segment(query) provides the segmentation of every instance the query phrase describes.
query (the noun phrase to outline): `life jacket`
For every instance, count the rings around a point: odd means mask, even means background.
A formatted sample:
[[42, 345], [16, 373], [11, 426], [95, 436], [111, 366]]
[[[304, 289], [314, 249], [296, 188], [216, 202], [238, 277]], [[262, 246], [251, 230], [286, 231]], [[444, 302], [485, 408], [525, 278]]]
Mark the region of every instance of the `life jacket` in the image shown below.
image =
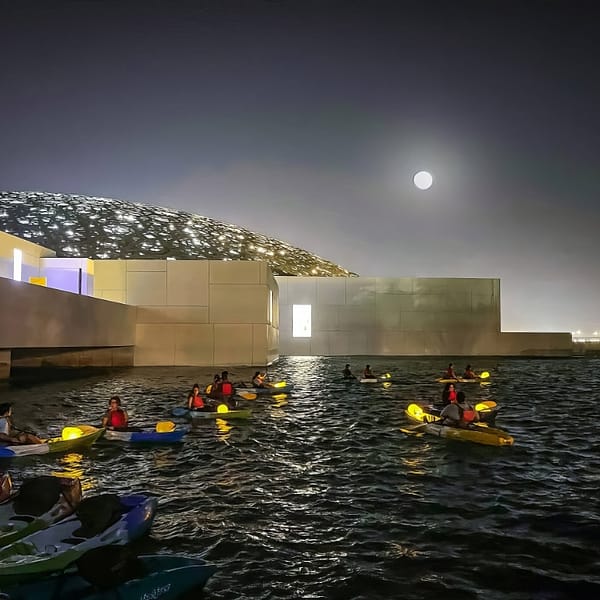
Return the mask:
[[223, 381], [221, 387], [221, 394], [224, 396], [228, 396], [233, 395], [233, 387], [230, 381]]
[[448, 402], [451, 403], [456, 403], [457, 398], [457, 394], [456, 390], [449, 390], [448, 393]]
[[204, 402], [201, 396], [199, 395], [198, 395], [193, 397], [192, 402], [192, 409], [200, 409], [205, 407]]
[[458, 404], [457, 403], [462, 421], [466, 423], [470, 423], [474, 421], [476, 417], [476, 411], [471, 408], [465, 409]]
[[114, 428], [123, 428], [127, 426], [126, 422], [125, 413], [123, 409], [119, 408], [109, 412], [109, 416], [107, 425]]
[[452, 369], [447, 369], [444, 374], [444, 378], [449, 379], [456, 379], [456, 375]]

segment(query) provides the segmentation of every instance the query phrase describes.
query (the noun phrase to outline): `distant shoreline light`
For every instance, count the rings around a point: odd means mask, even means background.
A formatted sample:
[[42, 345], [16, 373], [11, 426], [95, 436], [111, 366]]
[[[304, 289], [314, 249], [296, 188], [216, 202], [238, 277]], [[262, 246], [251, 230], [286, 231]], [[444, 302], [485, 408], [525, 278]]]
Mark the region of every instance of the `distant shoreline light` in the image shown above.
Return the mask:
[[427, 190], [432, 186], [433, 182], [433, 176], [427, 171], [419, 171], [414, 175], [413, 180], [414, 184], [418, 189], [423, 190]]

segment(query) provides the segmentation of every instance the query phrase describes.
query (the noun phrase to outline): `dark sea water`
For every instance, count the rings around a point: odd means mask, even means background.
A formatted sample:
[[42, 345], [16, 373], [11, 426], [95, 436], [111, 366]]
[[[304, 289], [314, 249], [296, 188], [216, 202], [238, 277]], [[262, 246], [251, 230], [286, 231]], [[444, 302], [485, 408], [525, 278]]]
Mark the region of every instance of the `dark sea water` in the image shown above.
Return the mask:
[[[214, 599], [320, 598], [343, 599], [543, 599], [600, 598], [600, 477], [599, 404], [600, 361], [589, 359], [552, 360], [480, 359], [473, 367], [491, 372], [490, 385], [463, 385], [469, 399], [493, 399], [502, 406], [497, 423], [516, 438], [513, 448], [488, 447], [399, 432], [408, 423], [403, 411], [408, 402], [439, 399], [441, 386], [433, 382], [448, 363], [443, 359], [294, 357], [283, 359], [268, 371], [273, 378], [295, 383], [295, 390], [285, 399], [252, 401], [253, 417], [246, 422], [199, 423], [179, 447], [140, 448], [105, 444], [80, 453], [18, 459], [4, 463], [17, 482], [26, 475], [67, 472], [81, 477], [85, 492], [147, 492], [160, 498], [159, 511], [150, 536], [138, 545], [143, 552], [183, 553], [208, 559], [219, 567], [202, 597]], [[13, 401], [16, 425], [55, 434], [66, 424], [76, 422], [98, 423], [110, 395], [120, 394], [134, 424], [153, 423], [168, 416], [170, 407], [181, 403], [193, 382], [209, 383], [213, 372], [207, 369], [157, 368], [128, 370], [46, 383], [13, 383], [0, 389], [1, 401]], [[358, 373], [368, 361], [376, 372], [389, 372], [401, 382], [388, 386], [342, 382], [340, 375], [346, 361]], [[232, 379], [250, 378], [250, 370], [238, 369]]]

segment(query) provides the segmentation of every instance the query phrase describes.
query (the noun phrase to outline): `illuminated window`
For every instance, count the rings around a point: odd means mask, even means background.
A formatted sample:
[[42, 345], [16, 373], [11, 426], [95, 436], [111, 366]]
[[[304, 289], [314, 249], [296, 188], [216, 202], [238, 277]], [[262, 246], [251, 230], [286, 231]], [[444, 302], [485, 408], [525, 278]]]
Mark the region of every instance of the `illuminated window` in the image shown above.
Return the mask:
[[269, 289], [269, 295], [268, 316], [268, 323], [272, 325], [273, 313], [273, 291]]
[[13, 253], [13, 279], [16, 281], [21, 281], [22, 275], [22, 250], [14, 248]]
[[293, 329], [293, 337], [311, 337], [311, 305], [295, 305], [293, 307], [292, 323]]

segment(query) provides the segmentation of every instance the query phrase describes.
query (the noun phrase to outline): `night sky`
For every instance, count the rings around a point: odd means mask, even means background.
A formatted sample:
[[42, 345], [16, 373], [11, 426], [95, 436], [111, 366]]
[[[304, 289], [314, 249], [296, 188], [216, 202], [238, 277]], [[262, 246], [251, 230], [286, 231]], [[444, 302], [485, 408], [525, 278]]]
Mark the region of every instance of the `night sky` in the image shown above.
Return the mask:
[[[600, 39], [596, 3], [530, 0], [469, 2], [292, 0], [198, 1], [55, 1], [0, 0], [0, 189], [45, 191], [96, 195], [177, 208], [234, 223], [305, 248], [364, 276], [501, 277], [504, 330], [582, 331], [582, 335], [600, 330], [600, 271], [596, 231], [600, 223]], [[424, 192], [413, 187], [412, 175], [423, 168], [434, 173], [434, 187]]]

